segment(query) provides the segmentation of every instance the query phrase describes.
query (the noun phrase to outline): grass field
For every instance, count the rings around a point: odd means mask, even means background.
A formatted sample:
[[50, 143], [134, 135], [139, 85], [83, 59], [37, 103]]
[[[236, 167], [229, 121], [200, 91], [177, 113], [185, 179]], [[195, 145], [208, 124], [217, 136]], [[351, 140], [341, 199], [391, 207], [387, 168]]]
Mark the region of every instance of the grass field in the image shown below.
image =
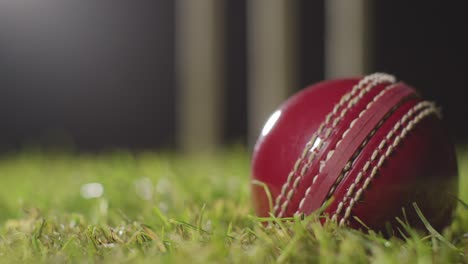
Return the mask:
[[[264, 228], [253, 214], [249, 194], [249, 156], [243, 149], [239, 148], [210, 157], [183, 157], [167, 154], [114, 152], [96, 155], [86, 155], [47, 153], [29, 151], [0, 157], [0, 220], [2, 224], [0, 234], [0, 262], [46, 263], [65, 262], [82, 263], [97, 262], [112, 263], [129, 262], [252, 263], [274, 262], [287, 263], [305, 262], [342, 263], [364, 263], [368, 262], [387, 263], [468, 263], [468, 209], [460, 203], [454, 223], [440, 235], [434, 231], [421, 232], [407, 228], [408, 237], [404, 239], [392, 238], [388, 240], [375, 233], [365, 234], [330, 224], [322, 226], [312, 217], [303, 221], [298, 220], [272, 228]], [[461, 177], [460, 199], [468, 202], [468, 150], [459, 150], [460, 171]]]

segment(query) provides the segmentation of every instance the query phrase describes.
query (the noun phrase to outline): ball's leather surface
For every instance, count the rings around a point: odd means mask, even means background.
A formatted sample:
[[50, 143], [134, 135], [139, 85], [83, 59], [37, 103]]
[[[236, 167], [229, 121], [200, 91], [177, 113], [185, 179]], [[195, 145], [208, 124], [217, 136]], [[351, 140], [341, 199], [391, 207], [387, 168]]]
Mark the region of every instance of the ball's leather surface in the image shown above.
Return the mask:
[[345, 79], [321, 82], [306, 88], [290, 98], [275, 112], [267, 123], [255, 146], [252, 162], [252, 176], [254, 180], [265, 183], [273, 199], [272, 206], [264, 189], [260, 184], [252, 184], [252, 196], [256, 213], [260, 216], [267, 216], [271, 213], [280, 217], [288, 217], [294, 214], [307, 215], [315, 211], [327, 201], [331, 201], [323, 213], [339, 223], [356, 228], [363, 227], [356, 218], [375, 230], [385, 230], [387, 221], [395, 225], [395, 217], [401, 217], [403, 207], [410, 223], [417, 226], [422, 224], [412, 205], [415, 201], [426, 217], [435, 228], [440, 229], [449, 223], [456, 204], [458, 181], [456, 158], [453, 146], [448, 139], [443, 127], [438, 110], [433, 104], [422, 100], [413, 88], [401, 82], [395, 82], [392, 77], [384, 74], [376, 74], [363, 78]]

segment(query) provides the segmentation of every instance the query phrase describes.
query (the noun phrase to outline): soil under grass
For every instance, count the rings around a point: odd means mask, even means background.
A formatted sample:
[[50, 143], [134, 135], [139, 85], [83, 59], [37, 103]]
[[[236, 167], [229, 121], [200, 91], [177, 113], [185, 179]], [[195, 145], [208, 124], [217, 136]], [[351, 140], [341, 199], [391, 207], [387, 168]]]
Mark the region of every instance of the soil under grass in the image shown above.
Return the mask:
[[[0, 157], [0, 262], [30, 263], [45, 262], [87, 262], [147, 262], [216, 263], [220, 262], [241, 263], [285, 262], [356, 263], [376, 262], [381, 263], [468, 263], [468, 208], [460, 202], [454, 223], [440, 234], [430, 229], [425, 232], [413, 230], [406, 226], [399, 227], [407, 233], [407, 239], [395, 238], [386, 239], [372, 232], [367, 234], [329, 224], [322, 226], [312, 217], [302, 221], [296, 219], [288, 223], [278, 222], [275, 227], [264, 227], [252, 212], [249, 193], [249, 155], [242, 149], [232, 149], [214, 156], [192, 157], [182, 157], [170, 154], [116, 152], [96, 155], [86, 155], [47, 153], [29, 151]], [[461, 177], [459, 198], [463, 201], [468, 201], [468, 150], [459, 149], [459, 167]]]

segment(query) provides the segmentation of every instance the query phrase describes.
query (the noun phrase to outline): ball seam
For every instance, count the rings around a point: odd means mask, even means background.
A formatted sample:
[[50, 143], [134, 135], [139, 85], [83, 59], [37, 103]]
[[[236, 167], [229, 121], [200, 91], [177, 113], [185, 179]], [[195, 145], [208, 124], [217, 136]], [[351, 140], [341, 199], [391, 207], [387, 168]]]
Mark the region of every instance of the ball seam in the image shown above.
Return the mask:
[[[318, 151], [321, 150], [322, 144], [330, 135], [332, 131], [350, 109], [359, 102], [364, 95], [379, 84], [387, 82], [391, 83], [395, 83], [395, 77], [382, 73], [374, 73], [363, 78], [353, 87], [351, 91], [342, 96], [338, 104], [334, 106], [332, 111], [328, 113], [323, 123], [319, 127], [318, 131], [313, 135], [306, 145], [301, 155], [295, 163], [292, 170], [289, 174], [286, 181], [282, 186], [280, 195], [276, 198], [274, 209], [273, 208], [275, 214], [279, 209], [281, 211], [276, 215], [281, 218], [288, 206], [297, 188], [306, 172], [315, 158]], [[315, 150], [311, 153], [310, 149], [311, 149], [319, 135], [323, 132], [323, 130], [331, 122], [332, 126], [328, 128], [323, 139], [318, 144]], [[341, 111], [337, 117], [338, 110], [346, 104], [348, 103]], [[290, 187], [291, 183], [293, 183], [292, 188], [286, 193]], [[281, 204], [281, 200], [286, 197], [285, 201]], [[360, 89], [361, 93], [357, 94]], [[300, 169], [299, 176], [297, 174]]]
[[[360, 145], [358, 149], [355, 152], [350, 159], [346, 164], [339, 176], [335, 182], [331, 187], [327, 195], [322, 204], [323, 207], [327, 200], [331, 198], [336, 188], [346, 176], [353, 168], [353, 164], [361, 152], [375, 133], [377, 131], [396, 109], [392, 109], [391, 112], [386, 115], [383, 119], [378, 122], [376, 126], [368, 135]], [[381, 97], [385, 92], [395, 87], [398, 84], [393, 84], [386, 87], [385, 90], [382, 90], [381, 94], [377, 95], [376, 99], [378, 99], [377, 97]], [[352, 127], [350, 126], [343, 134], [342, 138], [340, 140], [336, 145], [335, 150]], [[372, 105], [376, 100], [369, 103], [364, 111], [360, 112], [359, 117], [361, 117]], [[301, 201], [300, 205], [302, 205], [296, 212], [295, 214], [300, 214], [301, 207], [302, 207], [308, 193], [307, 192]]]
[[[371, 162], [375, 160], [379, 152], [383, 150], [387, 143], [386, 142], [391, 139], [396, 132], [409, 118], [420, 110], [429, 107], [434, 104], [424, 101], [419, 103], [413, 107], [409, 110], [407, 112], [394, 126], [391, 132], [389, 132], [385, 138], [386, 140], [381, 141], [378, 146], [373, 152], [369, 161], [366, 162], [363, 167], [358, 174], [354, 182], [350, 186], [346, 195], [343, 199], [339, 204], [335, 213], [332, 217], [332, 219], [336, 218], [339, 213], [341, 212], [343, 205], [351, 195], [354, 190], [356, 185], [359, 183], [362, 177], [367, 171], [370, 167]], [[370, 134], [372, 136], [381, 126], [377, 126]], [[370, 138], [366, 139], [370, 141]]]
[[[308, 160], [312, 161], [315, 157], [316, 152], [308, 154], [316, 140], [318, 136], [322, 131], [323, 129], [328, 123], [333, 115], [335, 115], [342, 106], [351, 99], [352, 96], [360, 89], [362, 85], [366, 85], [368, 81], [372, 79], [372, 77], [368, 76], [359, 81], [359, 83], [354, 86], [351, 91], [345, 94], [341, 99], [339, 103], [334, 106], [332, 112], [328, 113], [326, 117], [324, 122], [320, 125], [318, 130], [311, 138], [305, 146], [300, 157], [296, 161], [291, 171], [288, 176], [286, 181], [283, 185], [280, 193], [276, 199], [274, 209], [273, 208], [274, 214], [278, 210], [282, 199], [286, 194], [287, 189], [288, 189], [291, 182], [294, 177], [307, 156], [308, 155]], [[321, 143], [324, 141], [319, 141], [316, 149], [320, 150], [322, 146]], [[304, 166], [301, 171], [304, 170], [306, 166]], [[336, 124], [335, 120], [332, 124]], [[279, 216], [283, 215], [280, 212]]]
[[[409, 132], [415, 128], [415, 126], [425, 118], [433, 114], [437, 115], [438, 111], [434, 104], [429, 102], [424, 101], [419, 104], [430, 104], [418, 114], [410, 119], [409, 119], [412, 114], [406, 115], [406, 119], [400, 123], [404, 118], [400, 119], [400, 121], [395, 124], [394, 127], [380, 143], [379, 145], [388, 145], [387, 150], [381, 154], [380, 154], [376, 165], [373, 166], [370, 175], [365, 180], [362, 186], [354, 193], [351, 190], [349, 197], [350, 201], [344, 212], [344, 216], [338, 222], [340, 226], [344, 225], [349, 217], [354, 206], [374, 178], [378, 171], [391, 154], [401, 143], [403, 139], [405, 139]], [[396, 133], [401, 126], [402, 128], [401, 132], [393, 138], [392, 134]], [[356, 178], [355, 182], [355, 186], [360, 183], [361, 179]], [[377, 160], [377, 155], [371, 155], [375, 156], [373, 160]], [[337, 216], [331, 218], [337, 221]], [[339, 213], [334, 214], [338, 216]], [[390, 140], [393, 139], [392, 143]]]
[[[395, 83], [387, 86], [374, 97], [358, 115], [358, 116], [353, 119], [347, 129], [342, 133], [340, 138], [335, 145], [333, 149], [329, 150], [326, 156], [326, 158], [321, 165], [317, 174], [313, 178], [312, 183], [307, 189], [304, 195], [299, 204], [299, 206], [295, 214], [299, 214], [310, 191], [312, 187], [316, 181], [322, 170], [325, 165], [332, 156], [334, 152], [339, 146], [344, 138], [349, 132], [353, 127], [356, 122], [362, 117], [375, 102], [387, 92], [395, 87], [399, 83]], [[329, 194], [336, 186], [336, 182], [330, 189]], [[337, 182], [339, 182], [339, 180], [343, 175], [340, 174], [339, 179], [338, 177]], [[347, 163], [352, 162], [353, 158]], [[370, 134], [372, 134], [372, 130], [371, 132]]]
[[425, 101], [419, 103], [415, 106], [409, 110], [407, 112], [394, 126], [390, 132], [384, 138], [379, 144], [377, 148], [373, 152], [370, 159], [366, 162], [353, 183], [348, 190], [347, 194], [340, 203], [332, 219], [337, 215], [341, 213], [341, 210], [344, 202], [346, 202], [352, 195], [356, 185], [359, 184], [362, 177], [367, 171], [370, 167], [371, 162], [375, 161], [379, 152], [383, 151], [385, 146], [389, 145], [387, 142], [391, 140], [400, 127], [406, 123], [410, 117], [416, 113], [420, 110], [431, 106], [432, 103]]

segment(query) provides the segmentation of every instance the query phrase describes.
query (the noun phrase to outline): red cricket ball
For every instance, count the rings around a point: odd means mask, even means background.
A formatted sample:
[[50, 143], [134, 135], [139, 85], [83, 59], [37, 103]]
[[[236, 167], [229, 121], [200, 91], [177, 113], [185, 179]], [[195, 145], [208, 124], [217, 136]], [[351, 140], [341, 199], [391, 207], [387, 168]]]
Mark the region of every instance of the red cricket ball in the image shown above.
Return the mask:
[[258, 216], [267, 216], [271, 213], [279, 217], [289, 217], [295, 214], [309, 215], [330, 200], [329, 206], [323, 211], [335, 222], [355, 228], [363, 227], [358, 219], [373, 230], [385, 230], [387, 223], [395, 226], [397, 216], [403, 219], [402, 208], [404, 208], [409, 222], [416, 227], [422, 225], [412, 205], [415, 201], [432, 226], [439, 230], [450, 223], [455, 208], [458, 185], [458, 173], [454, 147], [448, 139], [442, 125], [439, 109], [432, 102], [424, 101], [413, 88], [402, 82], [397, 82], [393, 76], [382, 73], [377, 73], [358, 79], [343, 79], [323, 82], [310, 86], [293, 96], [274, 112], [266, 123], [255, 147], [252, 168], [252, 179], [265, 183], [273, 201], [268, 200], [265, 188], [257, 184], [252, 185], [254, 206]]

